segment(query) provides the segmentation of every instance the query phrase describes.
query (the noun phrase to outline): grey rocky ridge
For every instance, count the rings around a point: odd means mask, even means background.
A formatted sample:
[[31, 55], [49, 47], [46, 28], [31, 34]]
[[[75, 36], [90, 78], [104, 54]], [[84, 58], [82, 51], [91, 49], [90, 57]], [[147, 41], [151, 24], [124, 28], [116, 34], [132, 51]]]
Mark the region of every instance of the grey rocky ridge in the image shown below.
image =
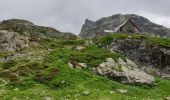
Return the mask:
[[17, 19], [11, 19], [9, 20], [5, 20], [0, 23], [0, 39], [1, 37], [0, 44], [0, 51], [16, 51], [22, 49], [30, 44], [35, 41], [42, 40], [40, 39], [57, 38], [72, 39], [77, 38], [77, 36], [71, 33], [65, 32], [61, 32], [53, 28], [41, 26], [36, 25], [33, 23], [25, 20]]
[[83, 26], [79, 35], [81, 36], [79, 37], [86, 38], [90, 38], [98, 36], [105, 34], [104, 31], [105, 30], [114, 30], [112, 29], [118, 26], [124, 22], [129, 19], [137, 25], [141, 30], [143, 34], [152, 34], [161, 36], [170, 37], [170, 30], [167, 28], [161, 25], [156, 24], [148, 20], [148, 19], [138, 15], [132, 14], [124, 14], [126, 15], [121, 14], [118, 14], [114, 15], [107, 17], [102, 18], [96, 21], [92, 21], [88, 19], [85, 20], [85, 24]]

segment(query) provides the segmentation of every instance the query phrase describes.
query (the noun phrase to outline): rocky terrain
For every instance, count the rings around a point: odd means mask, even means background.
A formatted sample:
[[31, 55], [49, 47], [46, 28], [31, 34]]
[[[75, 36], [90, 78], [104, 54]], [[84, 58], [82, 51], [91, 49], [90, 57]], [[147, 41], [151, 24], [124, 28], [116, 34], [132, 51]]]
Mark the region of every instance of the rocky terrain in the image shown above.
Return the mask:
[[111, 58], [106, 58], [106, 62], [101, 63], [99, 66], [99, 67], [94, 68], [93, 70], [100, 75], [105, 76], [113, 80], [115, 80], [119, 81], [123, 83], [134, 84], [140, 84], [153, 85], [155, 81], [153, 76], [150, 75], [145, 73], [144, 71], [140, 70], [138, 66], [134, 63], [128, 59], [124, 60], [120, 58], [116, 60], [115, 60]]
[[[38, 26], [29, 21], [16, 19], [13, 19], [0, 22], [0, 98], [3, 100], [33, 100], [31, 99], [40, 100], [116, 100], [159, 100], [168, 99], [170, 96], [170, 82], [169, 78], [170, 72], [169, 68], [170, 64], [169, 60], [170, 40], [166, 38], [155, 37], [147, 35], [131, 34], [109, 34], [105, 36], [88, 39], [82, 39], [71, 33], [65, 33], [49, 27]], [[94, 22], [87, 20], [86, 23], [89, 28]]]
[[61, 32], [53, 28], [41, 26], [34, 25], [33, 23], [25, 20], [13, 19], [10, 20], [6, 20], [1, 22], [0, 25], [0, 39], [1, 37], [0, 44], [0, 51], [17, 51], [26, 47], [30, 44], [34, 42], [42, 39], [55, 38], [73, 39], [77, 36], [71, 33], [67, 33]]
[[[138, 65], [144, 70], [150, 73], [158, 75], [169, 78], [170, 76], [170, 69], [169, 71], [170, 65], [169, 61], [170, 62], [169, 58], [170, 54], [169, 55], [170, 50], [169, 43], [170, 40], [168, 39], [163, 39], [155, 37], [143, 36], [138, 36], [136, 37], [132, 35], [129, 36], [124, 34], [114, 34], [116, 35], [112, 36], [109, 35], [102, 38], [105, 42], [101, 42], [101, 40], [98, 41], [100, 41], [99, 44], [105, 48], [111, 51], [115, 51], [120, 53], [124, 55], [130, 59]], [[107, 39], [108, 41], [107, 43], [106, 41]]]
[[156, 24], [141, 16], [132, 14], [128, 14], [124, 15], [120, 14], [115, 14], [117, 15], [114, 15], [107, 17], [102, 18], [96, 21], [92, 21], [87, 19], [85, 20], [85, 24], [83, 26], [81, 30], [80, 35], [83, 38], [91, 38], [97, 36], [99, 36], [105, 34], [104, 31], [105, 30], [113, 30], [113, 27], [116, 27], [128, 19], [130, 19], [139, 27], [143, 34], [151, 34], [158, 35], [164, 37], [162, 36], [170, 37], [170, 30], [167, 28], [163, 26]]
[[28, 46], [29, 42], [29, 41], [28, 37], [22, 36], [18, 34], [20, 33], [12, 32], [11, 32], [7, 30], [1, 30], [0, 33], [0, 39], [1, 37], [0, 44], [0, 49], [1, 53], [3, 50], [3, 52], [8, 51], [18, 51], [23, 48]]

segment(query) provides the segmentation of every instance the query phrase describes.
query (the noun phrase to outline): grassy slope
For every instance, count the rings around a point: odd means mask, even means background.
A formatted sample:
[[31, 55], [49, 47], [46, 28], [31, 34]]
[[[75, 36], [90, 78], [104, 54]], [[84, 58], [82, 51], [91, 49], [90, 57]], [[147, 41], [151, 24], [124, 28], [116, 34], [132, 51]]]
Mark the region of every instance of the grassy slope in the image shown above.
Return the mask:
[[[170, 96], [170, 81], [159, 78], [156, 79], [156, 86], [152, 87], [142, 86], [137, 86], [127, 85], [109, 80], [103, 77], [94, 75], [88, 70], [83, 71], [70, 68], [67, 64], [68, 61], [73, 59], [82, 62], [86, 62], [90, 68], [97, 65], [96, 64], [100, 63], [107, 57], [112, 57], [115, 59], [122, 56], [116, 53], [111, 53], [106, 50], [93, 46], [87, 46], [86, 49], [81, 52], [76, 51], [74, 48], [78, 45], [83, 45], [84, 42], [82, 40], [76, 41], [64, 41], [49, 40], [41, 42], [43, 46], [39, 48], [50, 48], [54, 49], [44, 60], [43, 64], [40, 65], [46, 64], [50, 67], [43, 72], [43, 77], [47, 77], [50, 75], [48, 70], [55, 68], [60, 72], [57, 74], [50, 80], [44, 80], [47, 78], [40, 78], [41, 80], [34, 77], [36, 76], [31, 76], [27, 77], [27, 79], [16, 84], [11, 84], [1, 87], [0, 88], [0, 96], [2, 100], [10, 100], [15, 97], [20, 100], [26, 99], [29, 97], [30, 99], [41, 100], [45, 97], [49, 97], [54, 98], [57, 100], [67, 100], [65, 99], [74, 100], [88, 100], [86, 99], [93, 100], [144, 100], [150, 100], [148, 99], [160, 100], [164, 97]], [[122, 94], [117, 91], [119, 89], [124, 89], [128, 90], [128, 94]], [[88, 91], [91, 93], [87, 96], [83, 95], [82, 91]], [[22, 65], [26, 65], [31, 62], [28, 61], [23, 62], [18, 62]], [[64, 48], [66, 46], [72, 46], [72, 49]], [[122, 38], [122, 36], [116, 35], [116, 38]], [[31, 64], [31, 67], [38, 67], [34, 64]], [[19, 58], [19, 61], [23, 61], [23, 58]], [[109, 93], [114, 90], [114, 93]], [[123, 35], [124, 38], [127, 35]], [[17, 64], [14, 68], [17, 68]]]
[[97, 38], [98, 42], [99, 42], [105, 45], [106, 44], [107, 44], [111, 43], [113, 39], [123, 39], [127, 38], [132, 39], [142, 39], [151, 43], [153, 43], [161, 46], [170, 47], [170, 39], [168, 38], [153, 37], [148, 35], [144, 35], [134, 34], [130, 34], [132, 35], [119, 33], [117, 34], [113, 34], [107, 35], [103, 37], [102, 37], [98, 40]]

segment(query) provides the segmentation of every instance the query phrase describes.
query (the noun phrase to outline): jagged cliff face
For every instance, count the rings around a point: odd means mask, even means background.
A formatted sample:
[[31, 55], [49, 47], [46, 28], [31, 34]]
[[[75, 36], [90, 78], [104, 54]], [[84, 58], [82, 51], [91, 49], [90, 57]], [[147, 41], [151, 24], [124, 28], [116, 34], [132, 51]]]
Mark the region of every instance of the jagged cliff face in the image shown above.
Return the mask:
[[147, 19], [141, 16], [136, 15], [132, 14], [128, 14], [124, 15], [120, 14], [118, 14], [108, 17], [102, 18], [94, 22], [89, 20], [86, 20], [84, 25], [83, 25], [82, 29], [80, 33], [80, 36], [83, 38], [89, 38], [104, 34], [104, 30], [113, 30], [113, 27], [116, 27], [128, 19], [130, 19], [141, 29], [142, 33], [145, 33], [158, 35], [163, 36], [168, 36], [169, 38], [170, 34], [170, 30], [167, 28], [163, 26], [153, 23]]
[[163, 76], [167, 74], [170, 74], [170, 70], [168, 70], [170, 67], [170, 48], [168, 47], [164, 47], [152, 44], [153, 43], [149, 43], [146, 41], [141, 40], [137, 39], [126, 39], [124, 40], [117, 40], [117, 42], [112, 42], [109, 46], [109, 47], [111, 50], [115, 50], [121, 53], [132, 60], [133, 61], [137, 64], [144, 67], [151, 67], [160, 69], [160, 71], [155, 73], [160, 74]]
[[[134, 62], [144, 70], [149, 73], [159, 75], [163, 77], [170, 77], [170, 48], [168, 42], [169, 44], [170, 40], [168, 39], [164, 41], [165, 40], [159, 40], [162, 43], [164, 43], [168, 45], [163, 45], [157, 42], [158, 40], [159, 38], [154, 37], [155, 40], [153, 40], [152, 37], [143, 36], [139, 37], [124, 36], [121, 38], [114, 38], [109, 41], [110, 42], [103, 45], [101, 46], [103, 47], [114, 52], [118, 52], [123, 55], [125, 56]], [[121, 36], [122, 35], [118, 36], [121, 37]], [[149, 39], [150, 37], [151, 39]]]

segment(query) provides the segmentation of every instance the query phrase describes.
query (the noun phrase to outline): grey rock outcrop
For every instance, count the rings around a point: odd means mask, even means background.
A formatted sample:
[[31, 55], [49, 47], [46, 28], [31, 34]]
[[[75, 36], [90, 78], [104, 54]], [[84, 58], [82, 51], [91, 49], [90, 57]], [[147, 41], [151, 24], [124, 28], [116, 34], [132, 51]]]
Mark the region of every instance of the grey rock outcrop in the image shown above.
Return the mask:
[[51, 38], [60, 39], [76, 39], [77, 37], [77, 36], [71, 33], [67, 32], [61, 32], [55, 29], [50, 27], [38, 26], [31, 22], [24, 20], [16, 19], [12, 19], [10, 20], [6, 20], [1, 22], [0, 25], [0, 36], [1, 40], [0, 41], [0, 50], [1, 52], [18, 51], [26, 47], [28, 47], [29, 44], [33, 43], [35, 44], [36, 42], [37, 44], [39, 43], [35, 41], [38, 41], [42, 39], [47, 39]]
[[1, 37], [0, 42], [0, 51], [3, 52], [7, 52], [11, 51], [11, 52], [23, 49], [23, 48], [28, 47], [29, 43], [28, 37], [22, 36], [15, 32], [11, 32], [4, 30], [0, 30], [0, 39]]
[[139, 69], [139, 67], [134, 63], [130, 60], [128, 59], [124, 60], [120, 58], [117, 60], [115, 60], [111, 58], [107, 58], [106, 61], [99, 65], [100, 66], [96, 68], [95, 67], [94, 72], [97, 72], [97, 74], [108, 77], [110, 79], [119, 81], [123, 83], [134, 84], [140, 84], [153, 85], [155, 81], [153, 76], [150, 75]]
[[137, 64], [140, 68], [148, 73], [153, 74], [159, 75], [163, 77], [170, 78], [170, 48], [165, 46], [160, 46], [162, 45], [155, 44], [144, 39], [145, 38], [137, 39], [128, 38], [125, 38], [121, 39], [113, 39], [113, 40], [108, 46], [107, 44], [107, 49], [112, 50], [110, 51], [115, 51], [125, 56]]
[[136, 15], [132, 14], [128, 14], [124, 15], [120, 14], [118, 14], [111, 16], [102, 18], [98, 20], [93, 22], [94, 21], [86, 20], [85, 23], [86, 24], [84, 24], [80, 33], [80, 37], [85, 38], [90, 38], [106, 34], [105, 32], [104, 34], [104, 30], [112, 30], [114, 26], [115, 27], [116, 27], [125, 21], [125, 20], [130, 19], [141, 29], [142, 33], [147, 33], [161, 36], [165, 36], [170, 37], [170, 30], [167, 28], [163, 26], [153, 23], [147, 19], [141, 16]]
[[69, 61], [71, 62], [68, 62], [68, 66], [72, 68], [79, 69], [86, 69], [87, 68], [87, 64], [86, 63], [82, 63], [73, 61]]

